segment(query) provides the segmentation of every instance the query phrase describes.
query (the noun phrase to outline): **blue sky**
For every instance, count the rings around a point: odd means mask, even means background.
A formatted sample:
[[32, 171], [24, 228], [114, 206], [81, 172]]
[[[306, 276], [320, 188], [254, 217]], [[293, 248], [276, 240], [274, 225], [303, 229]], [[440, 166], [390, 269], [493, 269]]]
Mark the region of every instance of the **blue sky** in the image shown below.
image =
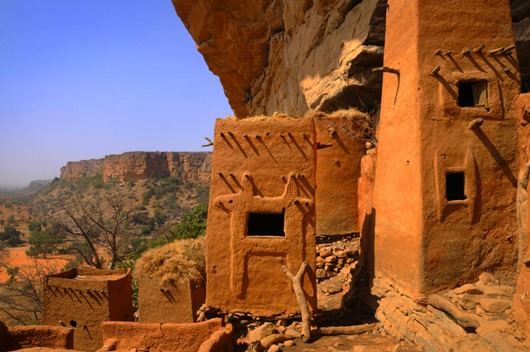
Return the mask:
[[176, 14], [170, 0], [0, 0], [0, 186], [24, 186], [34, 179], [50, 179], [59, 175], [59, 168], [69, 161], [97, 158], [129, 151], [196, 151], [209, 149], [200, 147], [206, 137], [212, 137], [215, 118], [228, 116], [232, 113], [218, 78], [210, 72], [187, 31]]

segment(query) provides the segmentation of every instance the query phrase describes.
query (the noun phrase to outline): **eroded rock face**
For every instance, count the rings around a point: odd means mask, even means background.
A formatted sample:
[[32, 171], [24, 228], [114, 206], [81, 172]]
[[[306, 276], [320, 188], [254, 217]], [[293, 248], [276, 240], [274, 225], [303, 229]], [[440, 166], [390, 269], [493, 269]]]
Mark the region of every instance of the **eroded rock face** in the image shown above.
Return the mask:
[[155, 177], [161, 177], [176, 176], [185, 182], [190, 182], [200, 184], [209, 184], [210, 176], [211, 153], [207, 152], [129, 152], [117, 155], [109, 155], [102, 159], [95, 159], [72, 162], [68, 162], [67, 165], [61, 168], [61, 179], [72, 180], [85, 176], [94, 176], [98, 174], [102, 174], [104, 182], [115, 178], [121, 181], [135, 181]]
[[60, 169], [60, 178], [67, 180], [73, 180], [81, 177], [88, 176], [94, 176], [102, 173], [103, 163], [104, 159], [89, 159], [91, 160], [71, 161], [67, 162], [67, 164]]
[[[293, 1], [263, 0], [248, 2], [233, 0], [173, 0], [176, 11], [194, 39], [198, 48], [212, 72], [219, 76], [231, 106], [237, 116], [260, 115], [272, 115], [275, 111], [301, 117], [309, 108], [329, 112], [343, 108], [356, 107], [364, 111], [371, 111], [378, 105], [381, 95], [381, 74], [371, 69], [382, 66], [387, 0], [317, 0]], [[530, 73], [530, 3], [526, 0], [512, 0], [512, 14], [518, 52], [525, 89], [529, 89]]]
[[132, 152], [119, 155], [111, 155], [104, 158], [102, 173], [104, 180], [114, 179], [118, 179], [122, 181], [131, 180], [135, 181], [153, 177], [165, 177], [169, 176], [169, 172], [167, 160], [165, 153], [144, 153]]
[[523, 91], [527, 92], [530, 91], [530, 2], [526, 0], [511, 0], [511, 9], [513, 24], [514, 35], [516, 40], [517, 52], [521, 68]]

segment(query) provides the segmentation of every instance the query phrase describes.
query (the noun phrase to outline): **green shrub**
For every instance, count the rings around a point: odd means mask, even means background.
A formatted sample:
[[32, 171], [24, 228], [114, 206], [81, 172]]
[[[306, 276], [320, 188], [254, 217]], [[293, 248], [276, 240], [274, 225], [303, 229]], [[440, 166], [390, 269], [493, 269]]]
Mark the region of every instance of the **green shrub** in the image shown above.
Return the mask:
[[43, 224], [39, 221], [29, 221], [28, 224], [28, 229], [30, 232], [39, 231], [42, 229]]
[[0, 233], [0, 241], [5, 243], [7, 246], [14, 247], [22, 244], [23, 243], [21, 239], [21, 232], [20, 232], [13, 227], [6, 227], [4, 231]]
[[206, 228], [207, 212], [208, 208], [207, 205], [198, 205], [191, 211], [186, 213], [182, 216], [181, 223], [177, 225], [170, 230], [171, 236], [176, 239], [195, 238], [206, 234]]
[[17, 222], [14, 216], [15, 215], [10, 215], [7, 220], [7, 225], [16, 226]]

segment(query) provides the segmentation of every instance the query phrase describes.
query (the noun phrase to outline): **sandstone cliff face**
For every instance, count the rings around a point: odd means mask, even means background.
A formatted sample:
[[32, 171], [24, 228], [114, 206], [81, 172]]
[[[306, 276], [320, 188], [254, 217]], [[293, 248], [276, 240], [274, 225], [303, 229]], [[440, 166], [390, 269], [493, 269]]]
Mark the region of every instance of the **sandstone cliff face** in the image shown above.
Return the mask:
[[[386, 0], [317, 0], [293, 1], [263, 0], [248, 2], [237, 0], [173, 0], [175, 9], [197, 44], [198, 48], [212, 72], [219, 76], [232, 108], [237, 116], [268, 115], [278, 112], [294, 115], [303, 115], [309, 108], [329, 112], [343, 108], [356, 107], [366, 111], [372, 110], [380, 102], [382, 74], [372, 72], [373, 68], [382, 66], [385, 29]], [[530, 81], [530, 3], [526, 0], [512, 0], [512, 14], [522, 74], [527, 88]]]
[[212, 153], [199, 153], [201, 152], [193, 153], [169, 152], [167, 154], [168, 169], [170, 175], [179, 177], [182, 181], [200, 184], [210, 184], [211, 168], [211, 163]]
[[165, 177], [169, 176], [169, 172], [166, 154], [157, 152], [155, 153], [129, 152], [118, 155], [111, 155], [104, 158], [102, 174], [104, 180], [117, 179], [124, 181], [133, 180], [131, 181], [136, 181], [153, 177]]
[[211, 153], [207, 152], [129, 152], [119, 155], [109, 155], [102, 159], [95, 159], [72, 162], [68, 162], [66, 166], [62, 167], [60, 178], [66, 180], [73, 180], [85, 176], [94, 176], [98, 174], [102, 174], [104, 182], [115, 178], [121, 181], [136, 181], [153, 177], [159, 177], [178, 176], [182, 181], [205, 185], [209, 184], [211, 169]]
[[87, 176], [91, 177], [102, 173], [103, 161], [105, 159], [89, 159], [91, 160], [73, 161], [69, 161], [65, 166], [61, 167], [60, 172], [60, 178], [66, 180], [73, 180], [82, 177]]

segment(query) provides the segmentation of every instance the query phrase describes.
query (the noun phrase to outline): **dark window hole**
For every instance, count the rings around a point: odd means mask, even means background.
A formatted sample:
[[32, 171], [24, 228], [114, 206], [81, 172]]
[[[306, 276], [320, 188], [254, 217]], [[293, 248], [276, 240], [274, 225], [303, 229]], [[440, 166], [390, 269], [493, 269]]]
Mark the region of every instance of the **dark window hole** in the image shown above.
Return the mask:
[[458, 106], [463, 107], [483, 107], [489, 109], [488, 103], [487, 90], [487, 81], [462, 81], [458, 83]]
[[247, 236], [274, 236], [283, 237], [285, 236], [284, 227], [284, 221], [285, 213], [283, 212], [281, 213], [250, 213], [248, 220], [248, 227]]
[[467, 199], [465, 192], [465, 176], [464, 172], [457, 172], [451, 173], [446, 174], [446, 197], [447, 201], [462, 200]]

